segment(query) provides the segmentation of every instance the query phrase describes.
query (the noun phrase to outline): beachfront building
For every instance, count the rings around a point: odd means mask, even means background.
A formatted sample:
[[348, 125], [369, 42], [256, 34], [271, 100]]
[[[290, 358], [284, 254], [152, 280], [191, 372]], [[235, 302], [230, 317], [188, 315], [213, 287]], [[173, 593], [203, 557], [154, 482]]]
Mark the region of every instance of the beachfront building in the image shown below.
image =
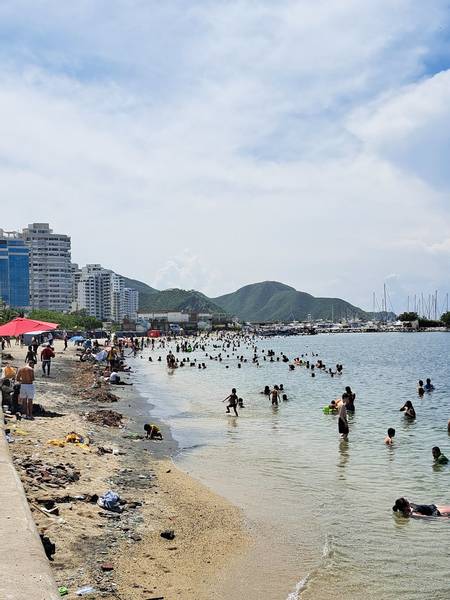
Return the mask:
[[15, 308], [28, 308], [30, 304], [29, 287], [29, 249], [17, 232], [11, 232], [0, 229], [0, 298], [5, 305]]
[[102, 321], [121, 322], [125, 318], [136, 318], [138, 302], [138, 292], [125, 287], [125, 281], [123, 277], [108, 269], [103, 268], [100, 264], [89, 264], [82, 267], [77, 286], [77, 304], [78, 310], [84, 310], [90, 315]]
[[77, 263], [71, 263], [71, 279], [72, 285], [71, 308], [71, 312], [76, 312], [79, 310], [78, 303], [78, 285], [81, 278], [81, 270]]
[[67, 312], [71, 309], [72, 291], [71, 254], [71, 239], [69, 235], [54, 233], [47, 223], [34, 223], [22, 230], [20, 237], [25, 243], [29, 250], [29, 278], [30, 304], [33, 309], [47, 309], [63, 312]]
[[123, 307], [124, 317], [132, 321], [136, 320], [138, 311], [139, 303], [139, 294], [137, 290], [131, 288], [125, 287], [124, 290], [124, 303]]
[[156, 329], [166, 333], [173, 332], [177, 333], [181, 331], [188, 332], [194, 332], [200, 330], [211, 330], [216, 316], [208, 313], [185, 312], [173, 311], [158, 311], [156, 312], [143, 312], [139, 313], [138, 320], [143, 322], [150, 323], [152, 329]]

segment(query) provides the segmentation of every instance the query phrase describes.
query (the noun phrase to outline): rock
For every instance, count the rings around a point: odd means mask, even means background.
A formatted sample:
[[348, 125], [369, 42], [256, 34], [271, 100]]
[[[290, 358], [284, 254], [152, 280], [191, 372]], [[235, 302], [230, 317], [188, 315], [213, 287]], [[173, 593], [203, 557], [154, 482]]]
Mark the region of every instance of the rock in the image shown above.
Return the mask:
[[175, 532], [172, 530], [166, 530], [162, 532], [161, 532], [160, 536], [165, 539], [169, 540], [173, 540], [175, 537]]
[[114, 570], [114, 567], [112, 563], [108, 562], [106, 563], [101, 564], [100, 568], [105, 572]]

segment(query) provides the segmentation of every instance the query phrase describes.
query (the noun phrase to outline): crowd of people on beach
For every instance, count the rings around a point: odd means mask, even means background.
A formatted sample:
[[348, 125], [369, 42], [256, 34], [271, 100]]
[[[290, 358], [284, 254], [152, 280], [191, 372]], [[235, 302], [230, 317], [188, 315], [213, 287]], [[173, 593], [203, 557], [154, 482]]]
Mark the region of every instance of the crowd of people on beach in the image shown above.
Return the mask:
[[[126, 364], [126, 357], [144, 358], [144, 351], [148, 350], [148, 362], [165, 364], [170, 374], [174, 374], [176, 369], [189, 367], [204, 371], [208, 362], [224, 363], [224, 369], [236, 368], [241, 369], [245, 363], [260, 369], [264, 362], [286, 364], [289, 371], [305, 369], [313, 379], [317, 376], [342, 377], [344, 372], [343, 364], [339, 362], [332, 367], [326, 365], [316, 352], [306, 352], [290, 360], [286, 353], [259, 347], [259, 340], [254, 334], [242, 334], [231, 332], [211, 334], [206, 333], [194, 337], [172, 336], [153, 338], [143, 336], [124, 339], [113, 336], [103, 341], [89, 338], [76, 340], [76, 349], [80, 362], [89, 362], [95, 366], [96, 379], [95, 386], [126, 386], [134, 384], [128, 381], [132, 368]], [[51, 377], [51, 367], [55, 354], [52, 334], [48, 334], [45, 340], [33, 338], [27, 349], [24, 364], [18, 365], [5, 364], [1, 383], [2, 403], [8, 408], [8, 412], [19, 418], [33, 419], [33, 404], [35, 393], [36, 365], [41, 361], [42, 377]], [[342, 441], [347, 441], [350, 434], [348, 415], [355, 413], [356, 394], [350, 386], [346, 386], [340, 397], [332, 400], [323, 409], [323, 413], [337, 416], [337, 430]], [[289, 401], [283, 382], [265, 386], [260, 394], [268, 399], [273, 409], [278, 411], [279, 405]], [[240, 411], [246, 407], [244, 400], [233, 386], [230, 393], [222, 400], [227, 415], [239, 417]], [[420, 506], [399, 499], [394, 510], [406, 516], [420, 513]], [[144, 428], [146, 439], [162, 440], [161, 428], [153, 423], [145, 423]], [[435, 389], [431, 379], [418, 380], [417, 393], [420, 399]], [[400, 409], [405, 419], [414, 420], [418, 417], [411, 400], [407, 400]], [[438, 465], [448, 464], [448, 460], [439, 447], [435, 445], [432, 449], [433, 462]], [[383, 442], [388, 446], [394, 446], [396, 432], [393, 427], [389, 427]], [[0, 341], [3, 350], [11, 347], [11, 340], [3, 337]], [[23, 345], [23, 340], [18, 338], [14, 344]], [[67, 349], [67, 335], [64, 339], [64, 350]], [[442, 517], [446, 510], [439, 510]], [[450, 434], [450, 419], [447, 425]]]

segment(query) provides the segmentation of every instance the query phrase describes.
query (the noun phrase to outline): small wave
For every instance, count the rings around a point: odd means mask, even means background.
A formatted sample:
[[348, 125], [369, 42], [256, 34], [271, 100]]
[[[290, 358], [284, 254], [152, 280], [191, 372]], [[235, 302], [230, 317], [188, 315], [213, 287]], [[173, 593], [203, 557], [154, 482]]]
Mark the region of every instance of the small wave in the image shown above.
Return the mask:
[[333, 555], [332, 538], [329, 534], [326, 534], [326, 536], [322, 552], [322, 556], [324, 560], [325, 559], [329, 558]]
[[288, 595], [287, 600], [299, 600], [301, 592], [305, 589], [309, 580], [312, 574], [308, 574], [301, 580], [297, 583], [295, 590]]
[[[288, 595], [287, 600], [299, 600], [301, 594], [306, 588], [309, 581], [312, 577], [315, 571], [310, 572], [302, 579], [297, 583], [295, 590]], [[333, 552], [332, 541], [332, 537], [328, 534], [326, 534], [324, 545], [322, 551], [322, 563], [332, 556]]]

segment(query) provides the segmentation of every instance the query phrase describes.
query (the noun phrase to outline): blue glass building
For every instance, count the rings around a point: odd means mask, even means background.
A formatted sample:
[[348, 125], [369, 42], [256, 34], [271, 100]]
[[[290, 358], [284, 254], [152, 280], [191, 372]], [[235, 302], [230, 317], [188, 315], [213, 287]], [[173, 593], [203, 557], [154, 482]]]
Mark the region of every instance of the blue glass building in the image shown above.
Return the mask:
[[0, 297], [6, 305], [16, 308], [24, 308], [28, 307], [30, 303], [29, 286], [29, 250], [23, 240], [15, 238], [0, 238]]

